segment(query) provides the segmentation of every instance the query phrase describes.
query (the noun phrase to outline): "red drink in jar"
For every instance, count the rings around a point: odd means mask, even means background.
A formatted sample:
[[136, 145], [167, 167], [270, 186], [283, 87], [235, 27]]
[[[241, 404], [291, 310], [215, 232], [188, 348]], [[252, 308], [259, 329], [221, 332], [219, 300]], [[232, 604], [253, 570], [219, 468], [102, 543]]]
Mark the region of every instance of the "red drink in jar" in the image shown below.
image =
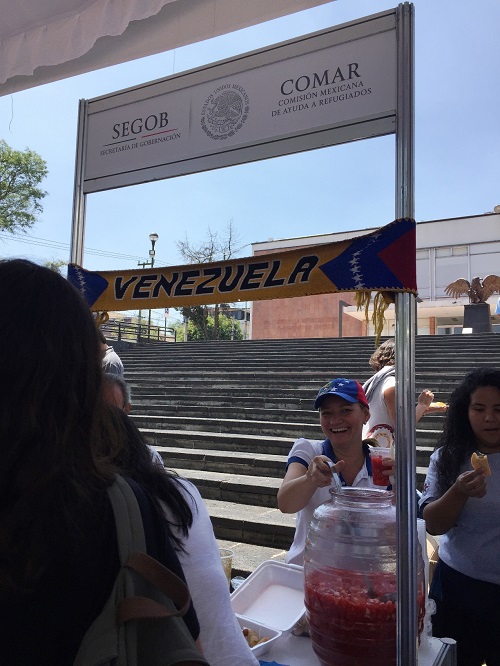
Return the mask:
[[[397, 661], [396, 652], [396, 579], [394, 574], [375, 573], [363, 574], [355, 571], [330, 569], [313, 571], [306, 579], [305, 590], [305, 598], [314, 650], [323, 666], [395, 666]], [[425, 610], [425, 596], [423, 586], [418, 595], [418, 604], [419, 634], [422, 629]]]
[[[397, 666], [396, 575], [396, 512], [393, 493], [384, 489], [343, 487], [331, 490], [332, 499], [316, 509], [308, 530], [304, 560], [305, 588], [305, 602], [313, 648], [322, 666]], [[420, 554], [417, 561], [419, 636], [423, 626], [425, 603], [424, 567], [419, 543]]]

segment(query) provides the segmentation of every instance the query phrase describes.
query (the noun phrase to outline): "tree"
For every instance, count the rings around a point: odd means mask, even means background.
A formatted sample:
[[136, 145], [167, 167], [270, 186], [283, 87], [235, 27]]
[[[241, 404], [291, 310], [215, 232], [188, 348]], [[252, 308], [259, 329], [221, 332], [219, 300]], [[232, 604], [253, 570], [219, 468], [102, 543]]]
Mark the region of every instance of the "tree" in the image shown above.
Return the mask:
[[[200, 327], [200, 322], [192, 319], [188, 319], [188, 333], [187, 337], [188, 341], [199, 341], [214, 338], [215, 320], [213, 315], [207, 315], [203, 328]], [[243, 333], [239, 323], [232, 318], [220, 312], [219, 317], [218, 340], [243, 340]], [[184, 324], [181, 322], [177, 322], [173, 325], [176, 331], [176, 342], [184, 341]]]
[[[183, 259], [188, 263], [205, 263], [228, 260], [232, 258], [241, 250], [240, 239], [231, 219], [222, 233], [214, 232], [209, 228], [207, 238], [196, 245], [192, 244], [186, 236], [184, 241], [178, 241], [176, 245]], [[212, 306], [194, 306], [178, 308], [183, 317], [187, 318], [193, 325], [197, 335], [202, 337], [191, 337], [188, 332], [188, 339], [231, 339], [231, 337], [221, 337], [220, 326], [221, 309], [227, 308], [227, 304]], [[213, 310], [213, 326], [209, 325], [210, 310]]]
[[24, 151], [18, 151], [10, 148], [4, 140], [0, 138], [0, 228], [13, 232], [19, 229], [25, 229], [33, 226], [37, 219], [37, 215], [43, 211], [41, 201], [48, 193], [38, 187], [41, 182], [48, 172], [46, 162], [35, 152], [28, 149]]
[[53, 258], [52, 260], [48, 260], [43, 263], [44, 266], [60, 274], [62, 274], [61, 268], [66, 267], [67, 267], [67, 262], [61, 260], [57, 260]]

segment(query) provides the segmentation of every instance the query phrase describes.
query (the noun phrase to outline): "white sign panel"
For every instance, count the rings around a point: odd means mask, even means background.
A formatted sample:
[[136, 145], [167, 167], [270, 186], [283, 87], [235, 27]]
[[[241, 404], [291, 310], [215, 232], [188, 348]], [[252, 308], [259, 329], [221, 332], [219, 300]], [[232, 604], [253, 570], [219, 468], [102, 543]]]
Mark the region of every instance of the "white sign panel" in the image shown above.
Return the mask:
[[[204, 168], [214, 168], [301, 150], [300, 137], [316, 133], [321, 135], [318, 145], [330, 145], [338, 141], [331, 131], [356, 123], [369, 123], [382, 118], [391, 119], [379, 130], [371, 128], [369, 136], [392, 131], [396, 105], [396, 30], [391, 29], [323, 48], [328, 35], [322, 32], [306, 41], [310, 51], [289, 58], [291, 43], [205, 68], [88, 102], [84, 174], [84, 191], [90, 192], [184, 174]], [[331, 33], [338, 40], [338, 30]], [[267, 149], [259, 152], [259, 146]]]

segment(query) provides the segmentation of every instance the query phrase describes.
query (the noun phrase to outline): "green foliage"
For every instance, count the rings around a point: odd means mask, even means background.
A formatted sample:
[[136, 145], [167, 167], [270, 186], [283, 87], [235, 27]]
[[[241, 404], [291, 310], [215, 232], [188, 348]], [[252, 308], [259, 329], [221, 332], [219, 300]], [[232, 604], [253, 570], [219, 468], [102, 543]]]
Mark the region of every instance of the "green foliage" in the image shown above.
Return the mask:
[[46, 162], [35, 152], [28, 149], [24, 151], [18, 151], [10, 148], [4, 140], [0, 138], [0, 228], [13, 232], [17, 230], [31, 227], [37, 221], [37, 215], [43, 211], [43, 207], [40, 202], [48, 194], [38, 187], [41, 182], [48, 172]]
[[[198, 320], [192, 319], [188, 319], [188, 341], [192, 341], [211, 340], [215, 339], [222, 340], [243, 340], [243, 333], [239, 323], [226, 315], [219, 312], [218, 318], [219, 324], [217, 334], [215, 328], [215, 319], [213, 315], [200, 316]], [[180, 342], [184, 341], [184, 324], [181, 322], [177, 322], [172, 326], [176, 331], [176, 341]], [[190, 313], [193, 308], [189, 308]], [[198, 306], [202, 308], [207, 306]], [[180, 309], [181, 312], [185, 309]]]
[[238, 322], [234, 321], [234, 332], [233, 329], [233, 320], [229, 317], [219, 312], [218, 321], [218, 331], [216, 336], [215, 327], [215, 319], [213, 315], [208, 315], [205, 321], [204, 329], [200, 328], [191, 318], [188, 323], [188, 340], [208, 340], [212, 339], [225, 340], [243, 340], [243, 334]]
[[67, 267], [67, 262], [60, 260], [53, 259], [44, 262], [43, 265], [48, 268], [58, 273], [63, 274], [63, 271], [60, 270], [64, 267]]
[[175, 337], [176, 342], [183, 342], [184, 340], [184, 324], [181, 322], [175, 321], [171, 326], [175, 331], [176, 334]]

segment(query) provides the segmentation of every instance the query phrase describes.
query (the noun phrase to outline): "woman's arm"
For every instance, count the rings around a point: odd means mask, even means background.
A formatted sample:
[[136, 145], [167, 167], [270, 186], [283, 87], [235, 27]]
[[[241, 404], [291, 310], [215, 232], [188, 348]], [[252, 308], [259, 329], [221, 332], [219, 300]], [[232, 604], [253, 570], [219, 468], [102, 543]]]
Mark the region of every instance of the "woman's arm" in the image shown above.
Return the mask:
[[392, 423], [388, 425], [391, 425], [395, 426], [396, 422], [395, 397], [395, 386], [390, 384], [383, 392], [383, 398], [389, 415]]
[[449, 531], [456, 523], [469, 497], [483, 497], [486, 493], [486, 478], [482, 470], [474, 470], [460, 475], [455, 482], [442, 497], [433, 501], [428, 503], [424, 508], [423, 513], [423, 517], [426, 522], [426, 527], [428, 532], [433, 535], [443, 534]]
[[[434, 398], [434, 394], [426, 388], [419, 396], [416, 407], [415, 418], [416, 424], [425, 413]], [[383, 397], [389, 414], [394, 424], [396, 423], [395, 396], [395, 386], [390, 386], [384, 390]]]
[[325, 487], [331, 485], [332, 479], [332, 473], [328, 464], [328, 457], [321, 455], [313, 458], [307, 469], [303, 464], [296, 462], [290, 463], [277, 495], [278, 501], [278, 506], [281, 512], [286, 513], [295, 513], [305, 508], [318, 488]]
[[424, 389], [419, 396], [418, 401], [416, 407], [416, 416], [415, 420], [417, 424], [420, 419], [427, 411], [434, 398], [434, 393], [428, 389]]

